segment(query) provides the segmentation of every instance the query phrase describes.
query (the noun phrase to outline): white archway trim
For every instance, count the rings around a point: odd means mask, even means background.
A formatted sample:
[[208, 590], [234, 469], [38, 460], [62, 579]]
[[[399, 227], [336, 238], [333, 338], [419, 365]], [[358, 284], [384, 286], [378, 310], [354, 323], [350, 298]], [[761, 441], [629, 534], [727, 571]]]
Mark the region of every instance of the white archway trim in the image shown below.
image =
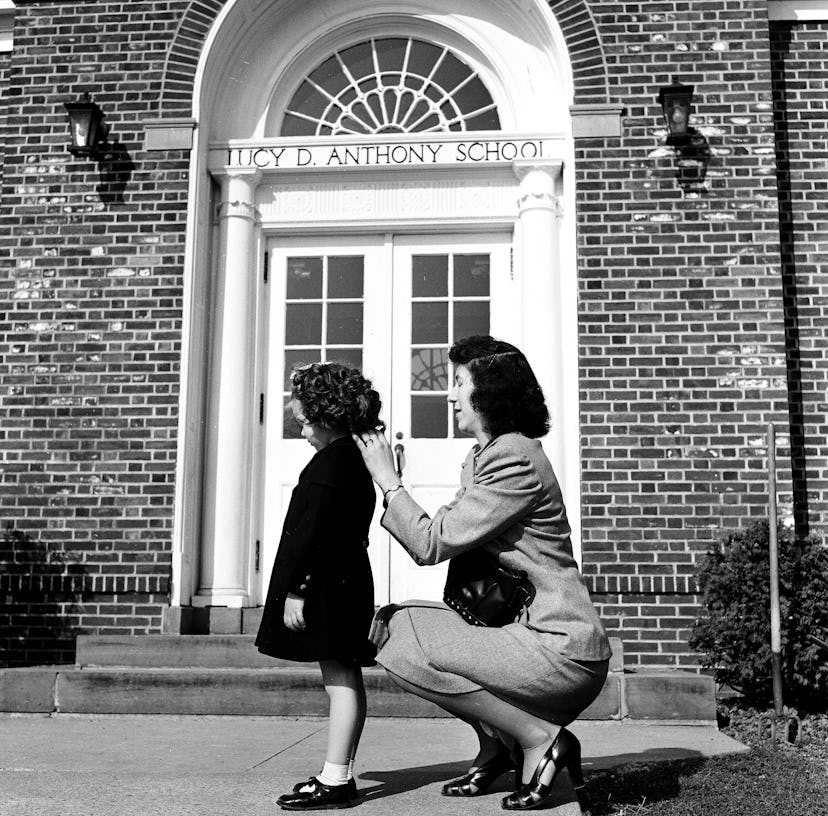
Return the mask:
[[210, 139], [245, 138], [256, 139], [277, 133], [279, 113], [304, 74], [340, 47], [373, 37], [392, 34], [416, 36], [449, 46], [477, 70], [498, 104], [504, 130], [542, 131], [559, 129], [568, 117], [568, 105], [573, 101], [573, 84], [564, 37], [547, 4], [540, 0], [531, 0], [527, 3], [482, 3], [477, 0], [458, 0], [448, 13], [438, 0], [415, 3], [405, 0], [368, 3], [363, 0], [345, 0], [334, 5], [324, 0], [245, 3], [240, 0], [230, 0], [209, 33], [196, 75], [193, 115], [199, 121], [203, 110], [210, 111]]
[[[345, 0], [334, 7], [323, 0], [230, 0], [210, 31], [197, 68], [193, 102], [194, 148], [191, 154], [190, 199], [185, 260], [182, 385], [173, 563], [173, 605], [188, 605], [200, 587], [203, 604], [222, 602], [218, 594], [197, 581], [210, 567], [203, 563], [205, 517], [196, 510], [202, 504], [205, 456], [211, 452], [204, 395], [216, 386], [209, 379], [205, 350], [210, 344], [213, 309], [211, 288], [221, 248], [215, 246], [215, 184], [208, 172], [209, 147], [236, 140], [261, 139], [281, 98], [289, 98], [295, 87], [287, 79], [299, 75], [328, 47], [341, 44], [343, 35], [365, 37], [367, 20], [376, 21], [377, 30], [397, 34], [440, 33], [442, 41], [489, 74], [485, 80], [499, 106], [504, 134], [516, 131], [543, 133], [569, 131], [569, 109], [573, 96], [571, 70], [563, 37], [544, 0], [526, 0], [522, 3], [461, 0], [448, 15], [436, 0], [417, 4], [395, 0], [379, 4]], [[561, 277], [558, 286], [562, 324], [564, 395], [563, 424], [574, 431], [566, 435], [564, 457], [567, 461], [565, 492], [573, 526], [573, 542], [577, 555], [580, 477], [578, 472], [577, 299], [574, 206], [573, 146], [571, 135], [561, 139], [559, 161], [563, 169], [554, 182], [554, 216], [559, 248], [553, 274]], [[245, 603], [243, 586], [225, 588], [228, 604]], [[255, 226], [247, 244], [259, 255], [262, 226]], [[521, 240], [520, 217], [515, 222], [516, 247]], [[257, 258], [251, 257], [249, 274], [256, 274]], [[402, 33], [388, 24], [406, 21]], [[244, 562], [238, 562], [234, 571], [244, 573]], [[452, 229], [450, 218], [440, 228]]]

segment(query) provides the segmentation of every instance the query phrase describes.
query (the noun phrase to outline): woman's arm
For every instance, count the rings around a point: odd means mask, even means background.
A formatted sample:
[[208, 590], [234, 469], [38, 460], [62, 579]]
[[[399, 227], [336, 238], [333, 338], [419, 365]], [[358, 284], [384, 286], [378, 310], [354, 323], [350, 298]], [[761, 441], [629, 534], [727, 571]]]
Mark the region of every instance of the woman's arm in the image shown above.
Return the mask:
[[[479, 456], [472, 485], [452, 503], [439, 509], [432, 518], [402, 489], [389, 494], [388, 505], [382, 521], [383, 525], [409, 552], [419, 564], [435, 564], [494, 539], [529, 512], [542, 495], [543, 488], [535, 469], [526, 456], [519, 451], [500, 445], [496, 441]], [[363, 442], [359, 446], [371, 474], [384, 492], [399, 481], [394, 472], [390, 447], [382, 434], [381, 441]]]

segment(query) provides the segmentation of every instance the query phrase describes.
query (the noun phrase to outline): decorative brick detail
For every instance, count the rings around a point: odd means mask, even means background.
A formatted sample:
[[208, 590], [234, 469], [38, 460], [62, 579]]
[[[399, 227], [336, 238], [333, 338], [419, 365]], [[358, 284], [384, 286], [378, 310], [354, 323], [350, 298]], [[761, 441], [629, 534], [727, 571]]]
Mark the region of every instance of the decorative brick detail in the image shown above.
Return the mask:
[[567, 45], [572, 66], [575, 93], [574, 104], [600, 103], [610, 101], [610, 96], [604, 50], [590, 5], [582, 0], [564, 0], [558, 3], [553, 0], [549, 5], [561, 29]]
[[[192, 0], [186, 5], [164, 64], [162, 90], [159, 100], [159, 114], [165, 117], [188, 116], [192, 110], [193, 85], [198, 62], [208, 33], [225, 3], [220, 0]], [[610, 100], [607, 73], [602, 45], [589, 4], [581, 0], [564, 0], [557, 2], [552, 1], [550, 7], [560, 26], [572, 60], [576, 104], [601, 103]]]
[[158, 113], [164, 117], [187, 116], [191, 115], [194, 80], [197, 66], [207, 35], [225, 3], [223, 0], [190, 0], [180, 15], [180, 21], [170, 45], [164, 65], [162, 88], [158, 104]]

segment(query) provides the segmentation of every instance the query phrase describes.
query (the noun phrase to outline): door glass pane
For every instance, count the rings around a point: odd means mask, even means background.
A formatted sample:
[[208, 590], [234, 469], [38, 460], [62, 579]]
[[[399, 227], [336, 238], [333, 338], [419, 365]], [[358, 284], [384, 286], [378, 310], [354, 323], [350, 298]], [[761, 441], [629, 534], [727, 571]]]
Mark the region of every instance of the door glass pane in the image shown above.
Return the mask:
[[287, 303], [286, 308], [286, 319], [285, 344], [289, 346], [297, 346], [320, 345], [322, 333], [322, 303]]
[[294, 416], [290, 406], [291, 398], [289, 394], [284, 402], [283, 417], [283, 439], [301, 439], [301, 427]]
[[284, 382], [283, 387], [285, 391], [290, 391], [291, 387], [291, 375], [296, 367], [318, 361], [319, 351], [308, 348], [303, 349], [289, 349], [285, 351]]
[[286, 296], [288, 300], [309, 299], [317, 299], [322, 297], [323, 261], [322, 257], [292, 257], [287, 259], [287, 287]]
[[412, 343], [419, 344], [444, 343], [448, 341], [448, 303], [444, 301], [413, 302], [412, 307]]
[[363, 264], [364, 260], [362, 256], [342, 256], [329, 258], [328, 281], [328, 297], [332, 299], [362, 299], [364, 290], [364, 271]]
[[412, 398], [411, 413], [411, 436], [417, 438], [446, 438], [448, 427], [448, 406], [445, 396], [426, 396], [418, 395]]
[[454, 304], [454, 338], [459, 339], [476, 334], [489, 334], [489, 301], [461, 301]]
[[474, 255], [454, 255], [454, 294], [459, 297], [468, 296], [489, 296], [489, 255], [476, 254]]
[[354, 368], [362, 369], [362, 361], [363, 357], [361, 348], [338, 348], [330, 350], [328, 354], [329, 358], [328, 362], [336, 362]]
[[327, 341], [328, 345], [361, 344], [363, 337], [363, 304], [359, 302], [333, 302], [328, 304], [327, 325]]
[[412, 259], [412, 297], [444, 297], [448, 295], [448, 255], [415, 255]]
[[412, 350], [412, 360], [411, 387], [412, 391], [448, 391], [448, 348], [421, 348]]

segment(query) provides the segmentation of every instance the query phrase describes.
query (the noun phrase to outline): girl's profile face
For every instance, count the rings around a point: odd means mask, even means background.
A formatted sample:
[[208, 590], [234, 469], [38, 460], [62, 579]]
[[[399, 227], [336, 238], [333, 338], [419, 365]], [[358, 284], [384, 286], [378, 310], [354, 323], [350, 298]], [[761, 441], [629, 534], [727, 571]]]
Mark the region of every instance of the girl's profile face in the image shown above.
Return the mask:
[[474, 382], [470, 371], [464, 364], [458, 364], [455, 369], [454, 384], [447, 397], [449, 403], [451, 403], [457, 420], [458, 429], [462, 432], [472, 435], [482, 444], [489, 438], [485, 430], [482, 416], [476, 411], [471, 402], [471, 397], [474, 390]]
[[304, 416], [302, 406], [299, 400], [293, 399], [290, 404], [291, 410], [296, 420], [299, 424], [301, 428], [301, 436], [305, 439], [318, 451], [327, 447], [336, 435], [331, 429], [308, 423]]

